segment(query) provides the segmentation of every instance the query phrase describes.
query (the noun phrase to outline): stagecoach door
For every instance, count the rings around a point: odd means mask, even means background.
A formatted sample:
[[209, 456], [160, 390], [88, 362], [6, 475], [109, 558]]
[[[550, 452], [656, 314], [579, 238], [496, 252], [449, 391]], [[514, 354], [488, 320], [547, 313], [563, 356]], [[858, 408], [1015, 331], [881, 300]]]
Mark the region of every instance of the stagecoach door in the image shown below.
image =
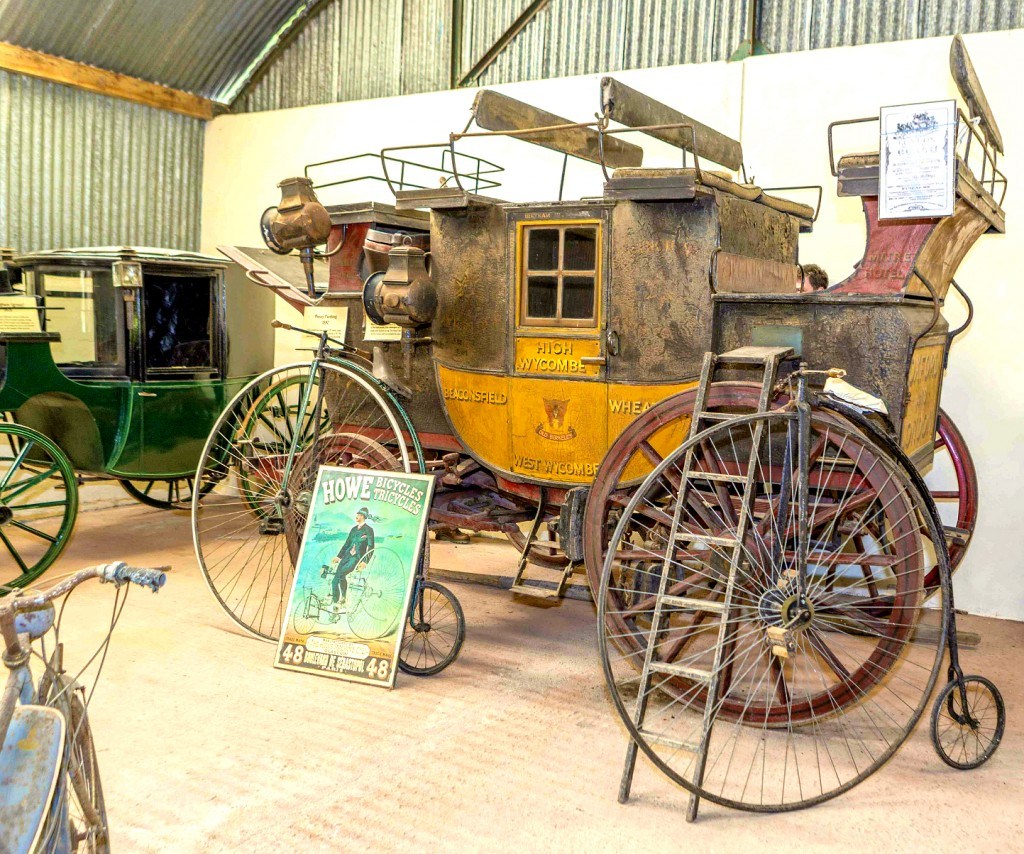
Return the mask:
[[512, 472], [529, 478], [563, 484], [591, 482], [607, 446], [607, 399], [603, 326], [602, 250], [605, 221], [598, 218], [580, 219], [525, 219], [516, 223], [515, 234], [516, 293], [513, 332], [514, 367], [510, 384]]

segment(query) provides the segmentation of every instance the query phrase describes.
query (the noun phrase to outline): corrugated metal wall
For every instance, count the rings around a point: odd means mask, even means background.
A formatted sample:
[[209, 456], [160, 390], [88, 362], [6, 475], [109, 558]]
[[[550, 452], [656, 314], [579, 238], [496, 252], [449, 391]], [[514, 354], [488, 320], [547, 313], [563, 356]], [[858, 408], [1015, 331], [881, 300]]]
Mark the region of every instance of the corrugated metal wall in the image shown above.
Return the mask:
[[[277, 57], [233, 108], [242, 112], [443, 89], [450, 86], [453, 14], [462, 21], [457, 70], [463, 73], [472, 67], [526, 7], [529, 0], [331, 0]], [[727, 59], [746, 36], [750, 0], [552, 0], [479, 77], [480, 85], [617, 70]], [[1019, 0], [764, 0], [760, 14], [760, 39], [772, 53], [1020, 27], [1024, 26], [1024, 3]]]
[[453, 0], [332, 0], [312, 16], [271, 62], [252, 87], [234, 105], [235, 110], [244, 112], [439, 90], [449, 86]]
[[198, 249], [203, 143], [203, 121], [18, 75], [0, 72], [0, 245], [24, 251], [83, 245], [135, 244], [186, 249]]

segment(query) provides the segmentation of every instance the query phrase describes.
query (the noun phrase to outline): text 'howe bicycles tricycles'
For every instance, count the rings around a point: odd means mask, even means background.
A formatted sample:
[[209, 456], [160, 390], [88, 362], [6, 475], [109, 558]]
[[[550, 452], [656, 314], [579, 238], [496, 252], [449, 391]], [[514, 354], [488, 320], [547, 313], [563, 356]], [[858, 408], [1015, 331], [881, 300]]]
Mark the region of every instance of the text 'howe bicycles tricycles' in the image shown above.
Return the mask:
[[[597, 121], [574, 123], [486, 89], [477, 94], [472, 117], [483, 130], [454, 133], [441, 147], [442, 187], [410, 186], [415, 166], [390, 148], [379, 159], [397, 203], [320, 207], [309, 176], [282, 182], [282, 202], [261, 220], [268, 249], [226, 249], [258, 283], [302, 310], [345, 309], [349, 323], [336, 342], [323, 335], [316, 361], [270, 372], [240, 397], [207, 444], [192, 513], [196, 552], [211, 587], [233, 619], [256, 633], [276, 638], [316, 466], [325, 462], [435, 472], [434, 524], [505, 532], [522, 547], [513, 593], [557, 599], [581, 563], [598, 601], [600, 647], [609, 690], [631, 737], [621, 791], [627, 798], [638, 750], [691, 793], [691, 818], [701, 800], [764, 812], [809, 806], [842, 793], [878, 769], [907, 738], [927, 706], [949, 650], [948, 682], [932, 707], [933, 742], [945, 762], [965, 769], [987, 761], [999, 744], [1006, 714], [994, 685], [960, 671], [950, 576], [968, 546], [977, 510], [977, 482], [963, 438], [939, 408], [943, 370], [953, 336], [941, 309], [958, 264], [981, 234], [1004, 231], [1005, 179], [995, 165], [1003, 142], [960, 39], [954, 40], [950, 67], [971, 116], [952, 108], [947, 126], [954, 195], [951, 215], [879, 217], [879, 154], [832, 157], [840, 195], [861, 198], [869, 245], [851, 277], [810, 293], [797, 254], [798, 235], [813, 228], [816, 210], [732, 176], [744, 166], [741, 144], [612, 79], [602, 80], [602, 114]], [[465, 161], [456, 141], [510, 135], [603, 168], [602, 197], [510, 204], [479, 193], [482, 159]], [[620, 136], [639, 131], [677, 148], [683, 167], [645, 168], [643, 149]], [[557, 573], [547, 586], [525, 575], [529, 563]], [[950, 482], [928, 488], [921, 473], [942, 468]], [[937, 131], [927, 122], [910, 122], [908, 133]]]
[[3, 360], [0, 408], [6, 419], [0, 426], [0, 584], [24, 587], [52, 565], [69, 541], [77, 517], [80, 476], [113, 480], [138, 501], [161, 510], [188, 505], [196, 465], [205, 439], [225, 403], [246, 383], [272, 362], [272, 332], [264, 331], [273, 313], [267, 296], [234, 292], [243, 284], [223, 260], [187, 252], [118, 247], [47, 251], [0, 260], [0, 348]]

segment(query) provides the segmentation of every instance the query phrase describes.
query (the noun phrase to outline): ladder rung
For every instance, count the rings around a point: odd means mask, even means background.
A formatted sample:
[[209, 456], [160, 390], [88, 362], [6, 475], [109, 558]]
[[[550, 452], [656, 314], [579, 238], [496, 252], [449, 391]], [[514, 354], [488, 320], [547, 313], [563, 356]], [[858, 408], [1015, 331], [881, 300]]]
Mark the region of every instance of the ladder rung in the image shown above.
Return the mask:
[[708, 412], [702, 412], [695, 417], [699, 420], [720, 421], [727, 421], [741, 416], [736, 413]]
[[965, 545], [971, 538], [972, 532], [968, 530], [952, 526], [945, 526], [944, 531], [946, 539], [957, 545]]
[[642, 737], [649, 742], [679, 750], [684, 750], [691, 753], [697, 753], [700, 749], [699, 744], [675, 739], [648, 731], [641, 728], [639, 732]]
[[718, 537], [694, 532], [680, 531], [675, 534], [677, 540], [689, 542], [700, 542], [712, 545], [719, 545], [729, 547], [735, 547], [740, 543], [733, 537]]
[[711, 600], [665, 595], [661, 597], [662, 604], [686, 610], [703, 611], [715, 613], [724, 613], [725, 608], [723, 602]]
[[717, 355], [716, 360], [717, 364], [765, 364], [776, 358], [782, 359], [791, 357], [796, 353], [792, 347], [776, 346], [745, 346]]
[[668, 675], [677, 676], [705, 684], [710, 684], [713, 678], [712, 672], [705, 670], [667, 662], [652, 661], [650, 664], [650, 670]]
[[691, 479], [696, 479], [713, 482], [721, 482], [728, 483], [745, 484], [747, 479], [746, 475], [722, 473], [708, 472], [697, 470], [692, 470], [687, 473]]

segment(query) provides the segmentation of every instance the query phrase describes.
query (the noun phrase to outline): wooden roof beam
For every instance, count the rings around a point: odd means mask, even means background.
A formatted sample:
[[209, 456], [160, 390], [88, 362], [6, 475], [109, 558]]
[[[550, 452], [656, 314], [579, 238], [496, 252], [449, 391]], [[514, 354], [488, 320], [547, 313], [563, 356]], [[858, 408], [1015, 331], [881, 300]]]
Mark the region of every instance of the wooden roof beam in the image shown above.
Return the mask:
[[6, 43], [0, 41], [0, 70], [17, 73], [111, 97], [118, 98], [208, 121], [224, 109], [219, 103], [196, 95], [129, 76]]

